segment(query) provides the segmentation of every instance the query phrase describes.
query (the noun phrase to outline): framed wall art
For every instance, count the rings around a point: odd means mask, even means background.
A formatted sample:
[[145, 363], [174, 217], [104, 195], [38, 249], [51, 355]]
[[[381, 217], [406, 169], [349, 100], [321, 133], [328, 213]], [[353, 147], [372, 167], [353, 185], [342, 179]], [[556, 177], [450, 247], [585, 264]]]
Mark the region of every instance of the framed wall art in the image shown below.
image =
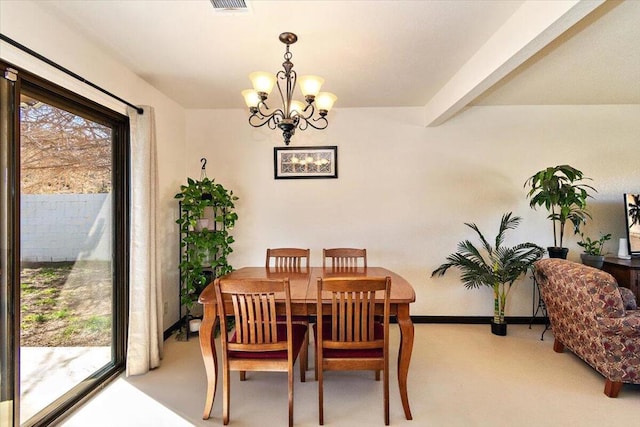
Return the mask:
[[274, 179], [297, 179], [320, 178], [338, 178], [337, 157], [337, 146], [325, 146], [321, 147], [274, 147]]
[[627, 233], [628, 255], [635, 257], [640, 257], [640, 194], [625, 193], [624, 196], [626, 219]]

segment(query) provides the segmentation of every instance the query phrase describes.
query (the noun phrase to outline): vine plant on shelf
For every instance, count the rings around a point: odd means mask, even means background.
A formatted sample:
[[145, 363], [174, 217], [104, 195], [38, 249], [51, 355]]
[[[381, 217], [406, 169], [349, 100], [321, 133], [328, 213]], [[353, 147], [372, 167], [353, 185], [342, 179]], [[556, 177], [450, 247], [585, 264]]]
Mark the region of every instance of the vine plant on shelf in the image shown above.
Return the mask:
[[181, 239], [180, 243], [181, 251], [180, 273], [181, 285], [180, 294], [181, 304], [187, 308], [187, 318], [200, 293], [213, 278], [232, 272], [232, 267], [228, 261], [228, 255], [233, 251], [231, 245], [235, 241], [229, 233], [234, 226], [237, 219], [234, 202], [238, 199], [231, 191], [205, 176], [199, 180], [188, 178], [187, 185], [181, 185], [179, 193], [174, 196], [180, 200], [180, 218], [175, 222], [179, 223]]

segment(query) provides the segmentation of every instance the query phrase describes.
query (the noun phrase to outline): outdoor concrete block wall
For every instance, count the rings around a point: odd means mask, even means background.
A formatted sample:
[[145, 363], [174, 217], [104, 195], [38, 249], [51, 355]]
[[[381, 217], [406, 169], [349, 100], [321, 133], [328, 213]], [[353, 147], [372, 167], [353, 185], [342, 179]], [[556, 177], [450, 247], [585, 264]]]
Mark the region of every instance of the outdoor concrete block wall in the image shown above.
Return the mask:
[[98, 194], [62, 194], [34, 195], [26, 194], [21, 196], [21, 258], [23, 262], [52, 262], [86, 260], [95, 260], [106, 261], [111, 259], [112, 231], [111, 211], [112, 199], [110, 192]]

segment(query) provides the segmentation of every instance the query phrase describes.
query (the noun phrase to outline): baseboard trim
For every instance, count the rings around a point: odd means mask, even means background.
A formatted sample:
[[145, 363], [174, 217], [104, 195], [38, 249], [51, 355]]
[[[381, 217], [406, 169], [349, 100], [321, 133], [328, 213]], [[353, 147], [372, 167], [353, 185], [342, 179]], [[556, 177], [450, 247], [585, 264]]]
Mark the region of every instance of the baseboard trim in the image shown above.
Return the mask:
[[164, 340], [166, 341], [174, 332], [178, 331], [184, 326], [185, 322], [184, 316], [183, 318], [177, 321], [166, 330], [164, 331], [163, 336]]
[[[416, 315], [411, 317], [414, 324], [490, 324], [494, 316], [432, 316]], [[510, 316], [505, 318], [507, 324], [533, 324], [548, 325], [548, 318], [543, 317]], [[173, 333], [179, 330], [184, 324], [184, 318], [171, 325], [164, 333], [164, 340], [168, 339]], [[391, 323], [397, 323], [396, 317], [392, 317]]]
[[[419, 316], [410, 316], [414, 324], [490, 324], [494, 316]], [[539, 324], [546, 325], [549, 320], [545, 317], [538, 317], [514, 316], [509, 316], [504, 318], [507, 324]]]

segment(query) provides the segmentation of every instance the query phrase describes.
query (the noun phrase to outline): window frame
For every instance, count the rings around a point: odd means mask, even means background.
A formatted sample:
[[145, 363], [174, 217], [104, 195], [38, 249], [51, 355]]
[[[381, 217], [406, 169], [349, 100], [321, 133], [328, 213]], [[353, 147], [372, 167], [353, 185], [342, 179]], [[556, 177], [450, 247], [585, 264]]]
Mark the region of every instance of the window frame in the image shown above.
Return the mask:
[[[19, 244], [20, 232], [20, 168], [19, 149], [20, 145], [19, 106], [20, 94], [27, 94], [50, 104], [109, 127], [112, 129], [112, 167], [113, 223], [112, 270], [113, 290], [112, 313], [113, 318], [112, 331], [112, 347], [111, 362], [96, 372], [88, 379], [80, 383], [42, 410], [39, 414], [20, 425], [24, 427], [48, 425], [73, 407], [87, 399], [104, 383], [118, 376], [125, 368], [128, 318], [129, 266], [129, 246], [130, 154], [129, 121], [128, 117], [47, 80], [4, 61], [0, 61], [4, 70], [8, 67], [18, 70], [18, 78], [15, 85], [16, 97], [14, 113], [17, 124], [12, 150], [16, 159], [10, 173], [14, 178], [13, 188], [9, 189], [16, 194], [14, 211], [18, 220], [13, 231], [13, 242]], [[19, 334], [12, 339], [14, 358], [14, 388], [16, 407], [15, 420], [19, 419], [20, 389], [19, 378], [20, 362], [19, 358], [20, 340], [19, 319], [13, 329]], [[9, 278], [10, 283], [18, 284], [17, 288], [9, 291], [12, 296], [14, 309], [19, 310], [20, 256], [19, 250], [15, 250], [10, 262], [15, 277]]]

